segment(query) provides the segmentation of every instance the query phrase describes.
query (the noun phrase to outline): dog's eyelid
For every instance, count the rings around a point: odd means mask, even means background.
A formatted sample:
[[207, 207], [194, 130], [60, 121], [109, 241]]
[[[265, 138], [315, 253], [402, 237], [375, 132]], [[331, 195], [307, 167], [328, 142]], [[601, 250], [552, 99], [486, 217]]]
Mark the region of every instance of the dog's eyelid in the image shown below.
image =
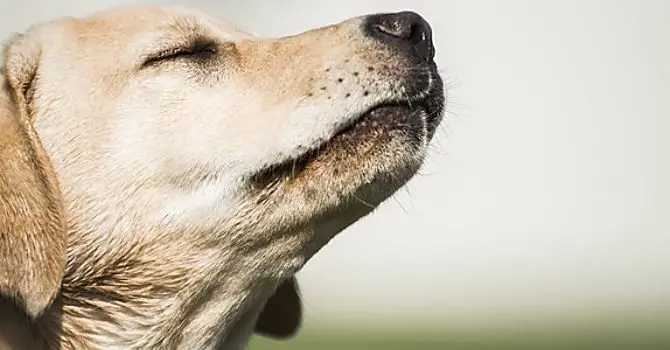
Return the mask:
[[148, 55], [143, 61], [142, 67], [146, 67], [162, 61], [183, 58], [201, 59], [216, 55], [219, 51], [219, 46], [216, 41], [205, 39], [197, 39], [187, 43], [160, 50], [155, 53]]

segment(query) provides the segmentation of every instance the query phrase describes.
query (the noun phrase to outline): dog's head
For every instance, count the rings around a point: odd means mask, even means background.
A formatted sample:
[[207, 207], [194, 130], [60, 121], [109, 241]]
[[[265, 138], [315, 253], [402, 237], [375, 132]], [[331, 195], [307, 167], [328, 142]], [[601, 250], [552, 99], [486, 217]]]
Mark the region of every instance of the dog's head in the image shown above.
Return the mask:
[[[436, 70], [430, 26], [419, 16], [410, 12], [364, 16], [290, 37], [275, 39], [258, 38], [198, 12], [172, 7], [133, 7], [104, 12], [85, 19], [64, 19], [38, 26], [9, 43], [5, 56], [5, 90], [11, 99], [1, 113], [23, 122], [6, 140], [17, 139], [41, 158], [14, 157], [24, 168], [1, 168], [0, 177], [40, 176], [49, 181], [31, 183], [17, 195], [26, 197], [38, 185], [51, 190], [58, 181], [60, 190], [51, 197], [56, 204], [46, 209], [68, 218], [69, 275], [75, 273], [79, 264], [102, 264], [134, 246], [150, 247], [152, 242], [166, 242], [150, 254], [180, 254], [204, 247], [224, 248], [255, 276], [285, 281], [338, 232], [366, 214], [408, 181], [420, 166], [442, 115], [444, 98], [441, 80]], [[14, 267], [6, 259], [64, 259], [65, 234], [52, 233], [53, 240], [40, 245], [19, 244], [12, 240], [0, 242], [12, 254], [0, 256], [0, 272]], [[34, 269], [37, 284], [55, 294], [58, 285], [48, 282], [62, 275], [62, 264], [52, 263], [53, 269]], [[293, 282], [287, 282], [278, 290], [296, 316], [300, 311]], [[31, 300], [30, 287], [0, 281], [0, 291]], [[271, 334], [291, 333], [277, 329], [271, 313], [261, 313], [258, 330]], [[44, 202], [30, 207], [45, 215], [34, 220], [34, 227], [61, 227], [47, 219]], [[34, 314], [46, 306], [49, 298], [40, 298], [30, 309]], [[1, 233], [10, 238], [26, 234], [10, 224], [11, 231]], [[0, 217], [25, 218], [27, 211], [16, 213], [0, 212]], [[35, 170], [35, 158], [49, 171], [51, 163], [56, 173]]]

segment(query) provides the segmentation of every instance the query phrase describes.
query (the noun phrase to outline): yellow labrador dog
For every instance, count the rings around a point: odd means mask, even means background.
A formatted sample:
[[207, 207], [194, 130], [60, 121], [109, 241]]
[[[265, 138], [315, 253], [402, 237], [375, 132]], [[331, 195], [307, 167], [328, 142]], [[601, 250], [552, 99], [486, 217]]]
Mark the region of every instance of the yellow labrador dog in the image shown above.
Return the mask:
[[7, 42], [4, 53], [0, 100], [0, 348], [9, 349], [243, 349], [254, 332], [278, 338], [292, 336], [300, 325], [301, 309], [294, 274], [336, 234], [366, 214], [406, 183], [422, 164], [428, 144], [442, 118], [444, 99], [442, 83], [436, 68], [430, 27], [422, 17], [410, 12], [366, 16], [281, 39], [260, 39], [204, 14], [183, 8], [143, 6], [118, 8], [81, 19], [65, 18], [36, 26]]

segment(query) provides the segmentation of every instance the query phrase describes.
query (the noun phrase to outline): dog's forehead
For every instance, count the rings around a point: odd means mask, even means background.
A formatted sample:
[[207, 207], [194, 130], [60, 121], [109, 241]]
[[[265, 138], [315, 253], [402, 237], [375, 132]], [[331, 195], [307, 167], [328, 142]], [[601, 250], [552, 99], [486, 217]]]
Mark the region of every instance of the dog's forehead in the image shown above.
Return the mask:
[[99, 30], [106, 32], [101, 34], [115, 35], [119, 37], [131, 37], [139, 34], [143, 36], [154, 35], [158, 36], [198, 34], [214, 36], [220, 39], [234, 41], [251, 39], [255, 37], [237, 25], [198, 10], [191, 9], [175, 6], [130, 5], [124, 6], [94, 14], [82, 21], [78, 29], [88, 33]]
[[195, 39], [209, 39], [219, 42], [234, 42], [258, 39], [235, 24], [217, 18], [201, 11], [174, 6], [129, 5], [99, 12], [83, 18], [66, 18], [45, 24], [38, 27], [43, 43], [55, 57], [55, 61], [74, 60], [81, 62], [82, 59], [89, 61], [89, 65], [98, 66], [97, 72], [108, 71], [103, 67], [114, 67], [136, 65], [145, 57], [159, 51], [173, 49], [181, 43], [187, 44]]

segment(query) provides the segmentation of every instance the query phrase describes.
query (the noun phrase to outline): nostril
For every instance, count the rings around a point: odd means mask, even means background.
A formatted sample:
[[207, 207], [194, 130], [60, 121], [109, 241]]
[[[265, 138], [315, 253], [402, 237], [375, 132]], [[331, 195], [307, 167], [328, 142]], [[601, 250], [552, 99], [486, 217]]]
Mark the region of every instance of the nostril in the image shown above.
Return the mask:
[[414, 27], [412, 24], [404, 23], [397, 21], [391, 21], [393, 22], [382, 23], [375, 25], [375, 29], [379, 31], [382, 34], [389, 35], [401, 39], [410, 39], [412, 36]]
[[410, 34], [408, 38], [412, 43], [413, 44], [417, 44], [428, 41], [427, 32], [424, 28], [417, 24], [413, 24], [411, 30]]

